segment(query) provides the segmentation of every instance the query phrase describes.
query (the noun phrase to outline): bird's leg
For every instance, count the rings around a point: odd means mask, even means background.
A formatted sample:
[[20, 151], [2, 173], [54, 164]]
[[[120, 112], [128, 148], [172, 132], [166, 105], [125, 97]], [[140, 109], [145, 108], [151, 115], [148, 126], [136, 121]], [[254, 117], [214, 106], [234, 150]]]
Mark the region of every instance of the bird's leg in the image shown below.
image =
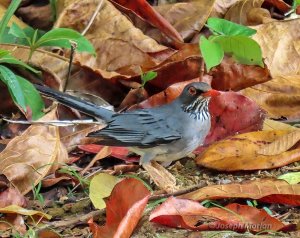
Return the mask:
[[149, 159], [150, 155], [146, 153], [142, 157], [142, 164], [143, 168], [147, 171], [150, 177], [157, 186], [161, 189], [169, 193], [171, 193], [179, 189], [176, 185], [176, 178], [167, 170], [162, 166], [155, 161], [149, 161], [154, 158], [153, 154], [151, 159]]

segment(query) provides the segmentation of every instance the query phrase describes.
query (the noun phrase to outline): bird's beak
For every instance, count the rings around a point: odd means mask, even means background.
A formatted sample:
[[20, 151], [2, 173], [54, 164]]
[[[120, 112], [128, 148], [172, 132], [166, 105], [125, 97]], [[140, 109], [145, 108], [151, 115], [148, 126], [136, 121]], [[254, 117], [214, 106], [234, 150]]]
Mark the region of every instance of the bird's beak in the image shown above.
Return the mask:
[[220, 95], [220, 92], [216, 90], [212, 89], [202, 94], [202, 96], [207, 97], [211, 97]]

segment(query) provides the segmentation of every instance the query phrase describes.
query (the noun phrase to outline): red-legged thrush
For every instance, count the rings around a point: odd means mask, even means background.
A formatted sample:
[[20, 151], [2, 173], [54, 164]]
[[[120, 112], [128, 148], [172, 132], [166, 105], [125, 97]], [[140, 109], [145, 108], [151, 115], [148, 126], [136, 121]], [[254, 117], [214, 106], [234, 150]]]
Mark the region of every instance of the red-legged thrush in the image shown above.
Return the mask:
[[211, 89], [209, 85], [203, 82], [195, 82], [187, 85], [182, 92], [180, 96], [170, 103], [162, 106], [148, 109], [141, 109], [117, 113], [65, 93], [56, 91], [47, 87], [36, 85], [36, 88], [44, 95], [54, 99], [59, 102], [65, 105], [97, 118], [100, 118], [106, 122], [107, 126], [100, 130], [91, 133], [87, 136], [100, 138], [99, 144], [113, 146], [119, 146], [130, 147], [129, 149], [137, 154], [141, 155], [140, 164], [148, 163], [153, 160], [169, 163], [175, 160], [182, 158], [190, 153], [202, 144], [210, 129], [211, 124], [210, 115], [208, 108], [208, 104], [211, 96], [217, 96], [219, 92]]

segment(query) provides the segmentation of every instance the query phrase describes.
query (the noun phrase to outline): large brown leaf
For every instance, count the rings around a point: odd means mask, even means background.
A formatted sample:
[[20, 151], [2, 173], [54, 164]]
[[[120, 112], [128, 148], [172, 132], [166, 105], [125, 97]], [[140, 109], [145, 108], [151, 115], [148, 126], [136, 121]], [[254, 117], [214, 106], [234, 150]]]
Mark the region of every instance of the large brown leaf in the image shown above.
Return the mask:
[[263, 56], [266, 64], [270, 70], [272, 76], [274, 77], [279, 76], [296, 75], [300, 73], [300, 55], [299, 51], [300, 45], [300, 30], [299, 26], [300, 22], [300, 19], [294, 19], [294, 20], [274, 22], [266, 24], [264, 24], [254, 27], [258, 32], [252, 38], [258, 42], [262, 49]]
[[197, 157], [196, 162], [199, 165], [218, 170], [223, 171], [255, 170], [277, 168], [300, 160], [300, 149], [295, 149], [274, 155], [264, 155], [259, 153], [263, 147], [285, 135], [290, 133], [290, 131], [279, 131], [275, 130], [273, 131], [264, 131], [252, 132], [231, 137], [216, 143], [212, 145], [199, 156]]
[[[300, 116], [300, 75], [292, 75], [290, 76], [278, 76], [270, 81], [247, 88], [241, 91], [242, 94], [254, 100], [259, 105], [267, 112], [269, 117], [276, 118], [286, 117], [288, 119], [298, 119]], [[290, 63], [293, 64], [293, 62]]]
[[237, 204], [238, 203], [230, 204], [223, 208], [216, 207], [210, 208], [206, 208], [199, 204], [198, 202], [170, 197], [170, 198], [154, 210], [150, 215], [150, 221], [172, 227], [196, 230], [233, 230], [241, 232], [244, 232], [248, 230], [254, 233], [264, 230], [271, 230], [275, 231], [284, 230], [295, 229], [295, 226], [291, 225], [284, 225], [282, 222], [275, 218], [270, 216], [266, 211], [257, 209], [258, 208]]
[[115, 238], [120, 237], [125, 238], [129, 238], [134, 229], [141, 217], [148, 200], [150, 193], [144, 185], [138, 180], [131, 178], [126, 178], [117, 184], [114, 188], [106, 204], [106, 212], [107, 218], [105, 226], [100, 227], [92, 221], [89, 222], [89, 226], [93, 233], [95, 238]]
[[235, 198], [254, 199], [258, 199], [265, 202], [272, 203], [289, 204], [287, 205], [300, 206], [300, 185], [289, 185], [286, 181], [278, 179], [260, 179], [262, 180], [245, 181], [242, 183], [236, 183], [221, 185], [213, 185], [198, 189], [198, 190], [179, 196], [181, 198], [190, 199], [200, 201], [207, 199], [214, 199]]
[[[82, 54], [77, 58], [80, 62], [93, 68], [102, 69], [108, 71], [117, 71], [126, 68], [134, 69], [135, 73], [140, 72], [139, 67], [152, 67], [158, 64], [170, 56], [174, 51], [157, 43], [152, 39], [146, 36], [138, 29], [134, 27], [132, 23], [107, 0], [103, 0], [102, 7], [96, 17], [91, 27], [86, 34], [86, 38], [92, 41], [96, 49], [97, 54], [96, 58], [90, 55]], [[72, 28], [80, 32], [83, 31], [94, 12], [94, 10], [101, 0], [85, 0], [83, 1], [75, 1], [71, 4], [67, 6], [61, 14], [56, 24], [57, 27], [65, 27]], [[125, 72], [130, 74], [129, 69]]]
[[[28, 192], [51, 171], [56, 170], [60, 163], [67, 163], [68, 155], [65, 148], [60, 141], [60, 138], [58, 128], [53, 126], [33, 125], [26, 130], [21, 136], [16, 137], [10, 141], [4, 150], [0, 153], [0, 170], [9, 180], [22, 194], [26, 194]], [[55, 110], [54, 110], [41, 119], [46, 120], [55, 120]]]

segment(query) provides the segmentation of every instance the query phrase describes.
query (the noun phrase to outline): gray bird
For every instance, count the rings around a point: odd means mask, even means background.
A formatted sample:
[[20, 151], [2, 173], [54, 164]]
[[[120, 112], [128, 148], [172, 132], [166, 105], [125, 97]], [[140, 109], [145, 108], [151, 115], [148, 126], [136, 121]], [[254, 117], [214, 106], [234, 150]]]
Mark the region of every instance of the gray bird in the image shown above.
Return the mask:
[[107, 123], [106, 127], [100, 130], [90, 133], [88, 137], [96, 137], [100, 139], [99, 144], [111, 146], [118, 146], [129, 147], [130, 150], [141, 156], [140, 164], [144, 164], [148, 163], [152, 160], [165, 162], [165, 164], [184, 157], [190, 153], [202, 144], [210, 129], [211, 123], [208, 105], [211, 96], [217, 96], [219, 92], [211, 89], [208, 84], [201, 82], [195, 82], [187, 85], [182, 92], [180, 96], [170, 103], [162, 106], [148, 109], [141, 109], [119, 113], [111, 111], [68, 94], [56, 91], [47, 87], [36, 85], [36, 87], [42, 94], [55, 100], [65, 105], [78, 110], [84, 113], [103, 120]]

